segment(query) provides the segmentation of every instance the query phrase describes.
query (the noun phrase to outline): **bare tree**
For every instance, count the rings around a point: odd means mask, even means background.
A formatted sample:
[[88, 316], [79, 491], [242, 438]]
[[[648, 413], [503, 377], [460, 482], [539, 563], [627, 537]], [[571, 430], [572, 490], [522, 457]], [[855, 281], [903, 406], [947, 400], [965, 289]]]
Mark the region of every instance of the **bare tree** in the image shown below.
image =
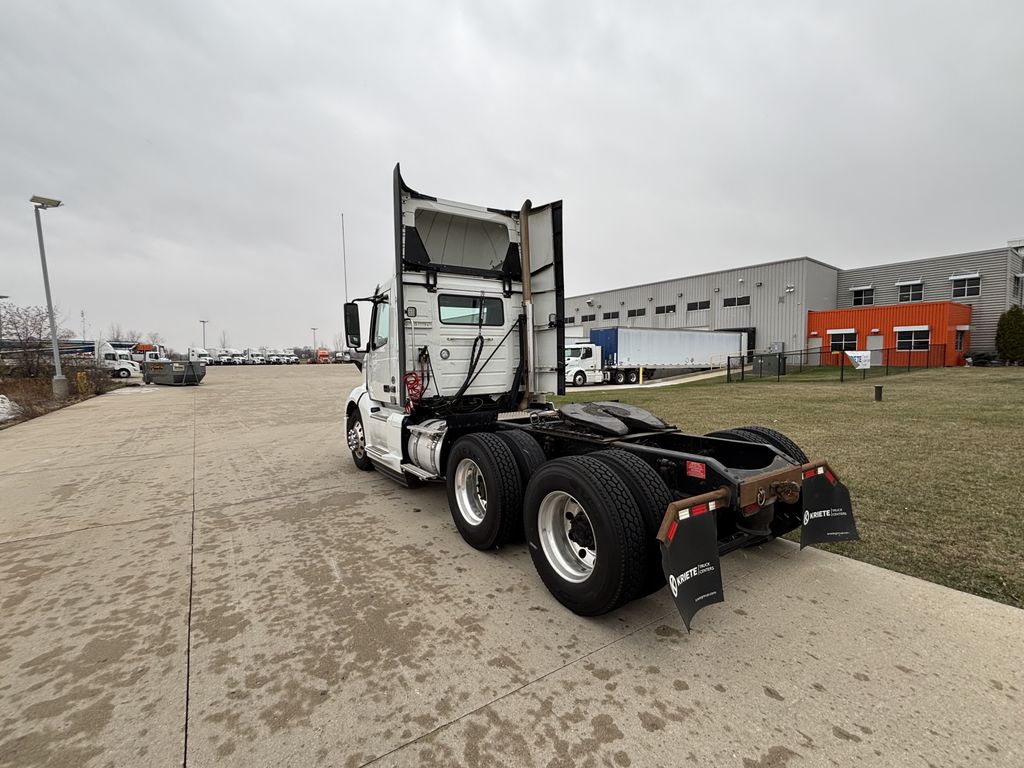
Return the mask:
[[[49, 363], [52, 356], [52, 348], [49, 325], [49, 316], [46, 308], [39, 306], [20, 306], [8, 304], [3, 313], [3, 331], [5, 338], [10, 340], [3, 345], [10, 351], [13, 347], [13, 357], [16, 361], [16, 371], [24, 376], [34, 377], [50, 370]], [[69, 329], [58, 328], [58, 339], [69, 339], [74, 335]], [[58, 314], [56, 307], [54, 313]]]
[[220, 337], [220, 348], [224, 349], [229, 348], [230, 344], [229, 336], [226, 330], [221, 332]]
[[124, 332], [121, 325], [118, 323], [112, 322], [107, 330], [106, 336], [107, 340], [121, 340], [124, 336]]
[[149, 343], [155, 345], [164, 345], [165, 340], [160, 333], [152, 331], [147, 334], [146, 338]]
[[345, 337], [343, 333], [336, 333], [333, 338], [333, 349], [336, 351], [341, 351], [346, 349], [347, 345], [345, 341]]

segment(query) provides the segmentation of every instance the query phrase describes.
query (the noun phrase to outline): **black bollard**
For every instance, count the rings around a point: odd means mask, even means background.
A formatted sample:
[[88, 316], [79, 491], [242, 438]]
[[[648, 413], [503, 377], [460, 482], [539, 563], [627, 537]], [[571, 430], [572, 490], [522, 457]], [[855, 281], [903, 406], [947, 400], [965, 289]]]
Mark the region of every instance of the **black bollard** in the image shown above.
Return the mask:
[[874, 385], [874, 402], [882, 402], [883, 385], [877, 384], [879, 385]]

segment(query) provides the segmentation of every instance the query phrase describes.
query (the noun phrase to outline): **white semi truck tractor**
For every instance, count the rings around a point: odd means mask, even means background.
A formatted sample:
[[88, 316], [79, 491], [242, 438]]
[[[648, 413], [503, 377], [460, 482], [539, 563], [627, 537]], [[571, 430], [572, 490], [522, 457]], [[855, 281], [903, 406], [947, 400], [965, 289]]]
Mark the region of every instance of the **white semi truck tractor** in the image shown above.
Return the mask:
[[555, 407], [548, 397], [565, 393], [562, 255], [562, 202], [508, 209], [462, 204], [419, 193], [406, 186], [397, 165], [394, 172], [394, 253], [390, 275], [360, 302], [368, 306], [369, 330], [364, 343], [358, 303], [344, 305], [347, 345], [364, 351], [363, 383], [352, 391], [346, 402], [345, 435], [356, 468], [377, 471], [403, 484], [445, 483], [453, 522], [468, 545], [481, 550], [514, 544], [524, 538], [541, 581], [559, 602], [580, 615], [600, 615], [668, 585], [687, 628], [695, 611], [724, 599], [718, 558], [737, 548], [756, 545], [800, 527], [802, 544], [857, 538], [848, 491], [827, 463], [809, 460], [795, 443], [771, 428], [747, 426], [706, 435], [692, 435], [635, 406], [604, 401]]

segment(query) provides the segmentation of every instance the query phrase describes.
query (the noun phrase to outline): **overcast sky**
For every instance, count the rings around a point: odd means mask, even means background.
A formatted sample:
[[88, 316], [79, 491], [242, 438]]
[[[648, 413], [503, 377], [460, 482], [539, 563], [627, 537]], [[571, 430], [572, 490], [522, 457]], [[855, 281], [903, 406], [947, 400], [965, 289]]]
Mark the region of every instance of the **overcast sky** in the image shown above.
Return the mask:
[[350, 296], [363, 296], [388, 274], [393, 258], [391, 171], [398, 160], [411, 187], [441, 197], [503, 208], [564, 198], [567, 292], [573, 294], [762, 261], [808, 255], [842, 267], [996, 247], [1024, 234], [1024, 2], [583, 2], [176, 2], [6, 0], [0, 32], [0, 292], [19, 304], [44, 304], [30, 195], [61, 197], [66, 207], [43, 213], [53, 296], [70, 328], [101, 336], [110, 323], [160, 333], [177, 349], [201, 343], [200, 319], [208, 319], [207, 346], [216, 346], [225, 331], [233, 347], [304, 345], [340, 333], [344, 293], [341, 215], [345, 218]]

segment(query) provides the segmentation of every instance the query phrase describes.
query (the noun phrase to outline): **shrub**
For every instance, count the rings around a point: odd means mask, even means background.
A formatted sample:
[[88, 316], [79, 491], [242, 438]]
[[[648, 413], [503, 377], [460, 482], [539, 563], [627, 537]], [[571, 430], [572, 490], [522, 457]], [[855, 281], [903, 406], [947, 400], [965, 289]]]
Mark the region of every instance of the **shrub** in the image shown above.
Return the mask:
[[999, 356], [1005, 361], [1019, 363], [1024, 362], [1024, 310], [1019, 306], [1014, 306], [1001, 315], [998, 323], [996, 337], [996, 346]]

